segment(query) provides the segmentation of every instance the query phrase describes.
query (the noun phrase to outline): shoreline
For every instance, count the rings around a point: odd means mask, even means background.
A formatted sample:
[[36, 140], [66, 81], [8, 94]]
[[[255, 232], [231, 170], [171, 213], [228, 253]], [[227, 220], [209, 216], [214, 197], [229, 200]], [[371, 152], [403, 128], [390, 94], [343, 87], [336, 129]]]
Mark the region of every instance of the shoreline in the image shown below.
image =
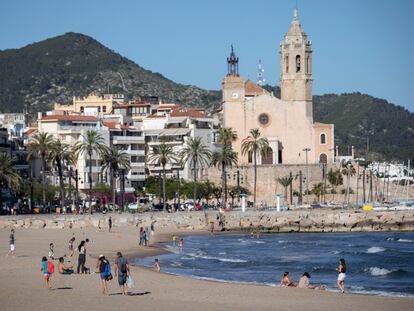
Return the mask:
[[[100, 292], [99, 275], [73, 275], [69, 276], [53, 275], [52, 284], [55, 289], [51, 291], [45, 289], [39, 269], [41, 256], [47, 255], [49, 242], [54, 242], [56, 257], [66, 251], [68, 239], [74, 234], [78, 241], [87, 237], [92, 241], [88, 245], [87, 266], [94, 270], [97, 256], [102, 253], [112, 260], [116, 252], [121, 251], [128, 259], [136, 256], [145, 257], [166, 252], [159, 244], [169, 241], [171, 234], [183, 235], [211, 234], [205, 230], [194, 231], [190, 229], [174, 230], [160, 226], [156, 231], [152, 246], [147, 249], [143, 247], [137, 247], [137, 236], [139, 228], [130, 226], [115, 226], [110, 234], [106, 229], [100, 232], [94, 228], [52, 230], [16, 229], [17, 258], [7, 258], [0, 255], [0, 299], [4, 308], [11, 311], [31, 310], [34, 304], [39, 309], [66, 311], [73, 310], [93, 310], [108, 311], [121, 306], [124, 311], [136, 310], [138, 303], [140, 310], [198, 310], [202, 311], [221, 310], [274, 310], [276, 304], [280, 310], [302, 310], [318, 304], [318, 311], [326, 311], [334, 309], [338, 311], [369, 309], [383, 311], [393, 308], [400, 310], [411, 310], [414, 304], [413, 299], [406, 297], [392, 297], [352, 294], [343, 295], [333, 292], [321, 291], [316, 293], [307, 289], [297, 289], [293, 290], [280, 287], [257, 284], [247, 284], [229, 283], [212, 280], [202, 280], [185, 276], [163, 273], [158, 273], [147, 267], [131, 265], [131, 270], [137, 286], [131, 290], [131, 295], [126, 297], [119, 296], [119, 288], [116, 280], [110, 281], [109, 288], [111, 295], [104, 297]], [[0, 254], [6, 254], [9, 229], [0, 229]], [[72, 258], [71, 264], [76, 265], [77, 255]], [[220, 232], [215, 234], [232, 234], [236, 232]]]
[[[158, 240], [154, 246], [154, 251], [147, 254], [139, 254], [135, 256], [131, 255], [127, 258], [132, 262], [131, 265], [140, 268], [145, 269], [150, 272], [157, 273], [151, 267], [134, 263], [134, 259], [141, 259], [149, 257], [154, 257], [158, 255], [164, 255], [169, 253], [176, 254], [170, 250], [161, 246], [161, 244], [170, 242], [165, 233], [163, 239]], [[275, 287], [282, 287], [275, 283], [249, 282], [228, 280], [222, 279], [203, 277], [192, 275], [161, 271], [160, 273], [203, 281], [223, 283], [233, 284], [262, 286]], [[409, 298], [414, 300], [414, 294], [409, 294], [405, 295], [400, 293], [386, 292], [361, 290], [359, 291], [347, 291], [346, 294], [351, 295], [358, 295], [380, 297]], [[188, 232], [184, 233], [174, 232], [169, 235], [175, 234], [184, 237], [198, 235], [209, 235], [212, 233], [208, 232], [199, 231], [194, 233]], [[245, 231], [219, 231], [214, 233], [214, 235], [228, 235], [235, 234], [248, 236]], [[263, 232], [260, 234], [266, 235], [289, 234], [293, 235], [297, 232], [280, 233], [280, 232]], [[341, 294], [339, 290], [332, 290], [327, 287], [326, 292]], [[338, 234], [342, 232], [324, 232], [327, 234]], [[320, 234], [320, 232], [307, 232], [307, 234]], [[359, 234], [362, 232], [350, 232], [350, 234]], [[295, 290], [298, 288], [288, 288], [291, 290]], [[379, 232], [371, 232], [374, 234], [381, 233]], [[403, 233], [408, 231], [398, 231]], [[394, 230], [393, 233], [397, 233]]]

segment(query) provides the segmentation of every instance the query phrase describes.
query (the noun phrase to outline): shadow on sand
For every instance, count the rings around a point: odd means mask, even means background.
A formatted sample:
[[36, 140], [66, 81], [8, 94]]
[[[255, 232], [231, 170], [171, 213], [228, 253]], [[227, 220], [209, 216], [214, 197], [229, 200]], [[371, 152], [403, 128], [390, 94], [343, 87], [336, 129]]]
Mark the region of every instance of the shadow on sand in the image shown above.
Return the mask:
[[[150, 294], [152, 293], [147, 291], [145, 292], [139, 292], [133, 293], [135, 292], [130, 292], [126, 295], [129, 296], [141, 296]], [[122, 295], [122, 292], [118, 292], [120, 293], [115, 293], [109, 294], [109, 296], [118, 295]]]

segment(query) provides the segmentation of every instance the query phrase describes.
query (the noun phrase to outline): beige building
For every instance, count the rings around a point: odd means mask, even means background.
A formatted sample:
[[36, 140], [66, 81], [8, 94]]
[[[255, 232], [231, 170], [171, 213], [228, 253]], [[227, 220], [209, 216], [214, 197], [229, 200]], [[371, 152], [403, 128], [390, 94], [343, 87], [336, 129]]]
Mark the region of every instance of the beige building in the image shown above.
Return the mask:
[[238, 138], [233, 145], [235, 151], [239, 153], [239, 165], [253, 163], [251, 155], [241, 155], [241, 148], [242, 140], [250, 135], [250, 129], [259, 128], [262, 136], [267, 138], [271, 148], [267, 155], [258, 157], [258, 164], [294, 164], [315, 163], [332, 163], [334, 159], [334, 125], [318, 123], [313, 121], [312, 97], [312, 46], [311, 42], [303, 31], [298, 18], [297, 12], [295, 10], [294, 18], [288, 31], [280, 44], [280, 76], [281, 98], [276, 97], [256, 84], [240, 76], [238, 72], [238, 59], [235, 55], [233, 48], [228, 60], [228, 73], [223, 82], [223, 101], [221, 113], [224, 126], [233, 128], [237, 132]]
[[54, 115], [76, 115], [97, 116], [101, 116], [107, 114], [111, 114], [113, 109], [113, 105], [119, 104], [124, 102], [124, 94], [105, 94], [101, 96], [94, 93], [92, 93], [85, 97], [73, 97], [73, 101], [72, 105], [61, 104], [55, 103], [52, 113]]

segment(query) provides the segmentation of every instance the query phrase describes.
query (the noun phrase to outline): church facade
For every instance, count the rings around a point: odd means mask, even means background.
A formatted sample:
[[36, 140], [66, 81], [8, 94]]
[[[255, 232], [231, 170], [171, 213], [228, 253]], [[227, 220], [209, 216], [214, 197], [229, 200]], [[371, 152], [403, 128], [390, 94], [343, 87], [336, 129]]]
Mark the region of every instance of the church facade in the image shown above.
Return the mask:
[[332, 163], [334, 159], [334, 125], [313, 122], [312, 93], [312, 46], [311, 42], [303, 31], [296, 10], [293, 20], [289, 29], [280, 45], [280, 78], [281, 98], [278, 98], [255, 83], [240, 76], [238, 70], [238, 59], [232, 49], [228, 62], [228, 73], [222, 82], [223, 98], [221, 114], [224, 127], [230, 127], [237, 132], [238, 138], [233, 144], [233, 148], [239, 155], [239, 166], [252, 163], [252, 155], [242, 155], [241, 150], [242, 140], [250, 135], [250, 130], [256, 128], [260, 130], [262, 136], [268, 139], [270, 148], [267, 154], [258, 156], [257, 164], [301, 164]]

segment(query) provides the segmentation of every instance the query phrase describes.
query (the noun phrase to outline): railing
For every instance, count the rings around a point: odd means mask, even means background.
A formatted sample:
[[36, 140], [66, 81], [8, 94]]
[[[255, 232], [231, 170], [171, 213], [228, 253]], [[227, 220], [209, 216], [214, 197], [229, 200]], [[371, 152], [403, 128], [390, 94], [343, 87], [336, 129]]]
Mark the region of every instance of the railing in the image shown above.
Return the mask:
[[144, 142], [144, 136], [113, 136], [113, 142], [115, 143], [119, 141], [132, 142]]

